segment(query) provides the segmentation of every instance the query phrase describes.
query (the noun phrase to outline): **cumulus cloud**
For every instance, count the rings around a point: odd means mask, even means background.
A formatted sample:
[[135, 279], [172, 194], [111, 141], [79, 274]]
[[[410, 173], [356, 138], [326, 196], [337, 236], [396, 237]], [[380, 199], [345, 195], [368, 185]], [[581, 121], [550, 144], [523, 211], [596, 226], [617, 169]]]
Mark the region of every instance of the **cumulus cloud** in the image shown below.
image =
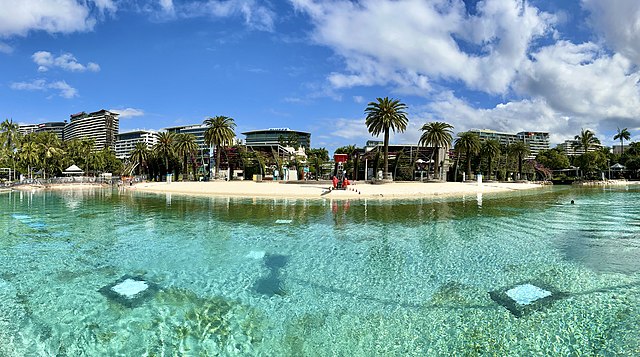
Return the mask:
[[110, 111], [115, 112], [120, 114], [120, 118], [128, 118], [142, 116], [146, 113], [141, 109], [132, 108], [128, 107], [130, 108], [116, 109], [110, 109]]
[[59, 95], [64, 98], [73, 98], [78, 96], [78, 90], [72, 87], [64, 81], [49, 82], [43, 79], [37, 79], [29, 82], [17, 82], [11, 83], [10, 88], [14, 90], [41, 91], [47, 91], [51, 89], [59, 90]]
[[625, 56], [631, 60], [637, 65], [640, 65], [640, 2], [636, 0], [618, 0], [612, 1], [586, 0], [582, 0], [582, 6], [590, 12], [590, 21], [595, 30], [600, 34], [607, 45], [613, 50]]
[[290, 0], [296, 9], [309, 15], [314, 25], [312, 37], [316, 42], [333, 48], [345, 61], [346, 71], [333, 73], [329, 77], [330, 82], [338, 88], [367, 85], [391, 85], [406, 91], [409, 86], [421, 91], [429, 91], [431, 80], [462, 81], [470, 88], [495, 93], [506, 93], [522, 62], [527, 59], [527, 51], [532, 41], [548, 32], [555, 20], [552, 15], [542, 12], [525, 2], [513, 0], [489, 0], [478, 2], [475, 16], [467, 14], [463, 1], [438, 0], [427, 2], [420, 0], [378, 1], [364, 2], [342, 1]]
[[77, 72], [82, 72], [89, 71], [96, 72], [100, 70], [100, 66], [96, 63], [90, 62], [85, 65], [78, 62], [75, 56], [70, 53], [65, 53], [57, 57], [46, 51], [37, 51], [32, 56], [33, 61], [39, 66], [37, 71], [45, 72], [54, 66], [68, 71]]
[[[408, 0], [350, 1], [290, 0], [296, 9], [310, 18], [313, 26], [311, 37], [316, 43], [330, 47], [344, 62], [344, 69], [328, 74], [327, 81], [336, 90], [362, 85], [390, 87], [393, 93], [427, 98], [419, 111], [412, 113], [412, 120], [422, 123], [432, 120], [442, 120], [454, 124], [459, 131], [480, 128], [511, 132], [534, 130], [550, 131], [552, 141], [559, 142], [574, 136], [582, 127], [591, 128], [598, 133], [611, 132], [616, 126], [640, 128], [640, 2], [633, 0], [618, 0], [605, 3], [595, 0], [582, 0], [582, 6], [591, 13], [589, 21], [600, 36], [597, 42], [575, 43], [565, 38], [554, 26], [566, 15], [542, 12], [529, 2], [514, 0], [484, 0], [471, 5], [456, 0]], [[502, 104], [483, 108], [457, 96], [469, 92], [479, 92]], [[405, 134], [398, 134], [397, 139], [409, 142], [416, 136], [408, 130]]]
[[[94, 26], [96, 22], [95, 18], [91, 15], [91, 10], [87, 2], [74, 0], [23, 0], [19, 1], [11, 0], [0, 0], [0, 37], [7, 37], [15, 35], [25, 35], [31, 31], [36, 31], [40, 30], [52, 33], [68, 33], [91, 30]], [[101, 6], [106, 6], [106, 2]]]

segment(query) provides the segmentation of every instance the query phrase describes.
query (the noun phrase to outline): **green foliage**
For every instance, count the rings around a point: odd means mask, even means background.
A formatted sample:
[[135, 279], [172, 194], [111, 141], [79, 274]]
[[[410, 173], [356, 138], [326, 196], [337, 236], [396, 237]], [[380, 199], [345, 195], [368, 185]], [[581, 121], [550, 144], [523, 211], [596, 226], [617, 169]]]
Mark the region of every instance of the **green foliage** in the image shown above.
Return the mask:
[[236, 125], [233, 118], [222, 116], [217, 116], [208, 118], [202, 123], [208, 127], [204, 135], [205, 143], [211, 146], [215, 146], [216, 152], [215, 173], [219, 171], [221, 148], [231, 146], [235, 137], [235, 131]]
[[438, 157], [439, 153], [439, 148], [442, 147], [446, 148], [450, 147], [453, 140], [452, 133], [453, 126], [447, 123], [441, 122], [431, 122], [423, 125], [421, 129], [423, 132], [419, 140], [419, 145], [426, 146], [431, 144], [434, 148], [435, 157], [434, 160], [434, 171], [438, 176], [439, 172], [439, 167], [441, 159]]
[[390, 130], [397, 132], [405, 132], [408, 123], [408, 119], [406, 113], [407, 105], [396, 99], [390, 99], [386, 97], [384, 98], [377, 98], [375, 102], [370, 102], [365, 110], [366, 116], [365, 123], [370, 133], [377, 136], [384, 132], [384, 172], [388, 174], [388, 151]]
[[467, 179], [471, 179], [471, 161], [473, 157], [477, 155], [480, 151], [481, 145], [479, 137], [477, 134], [470, 132], [464, 132], [462, 133], [458, 133], [458, 138], [456, 139], [454, 147], [457, 155], [464, 155], [466, 159], [467, 173]]
[[580, 134], [574, 137], [577, 142], [575, 145], [575, 148], [582, 148], [586, 153], [590, 148], [600, 144], [600, 141], [591, 130], [587, 129], [582, 129]]
[[569, 159], [565, 152], [558, 148], [553, 148], [555, 149], [545, 150], [540, 152], [536, 157], [536, 161], [546, 167], [552, 170], [557, 170], [569, 168], [570, 164]]
[[607, 170], [607, 159], [605, 155], [600, 151], [591, 151], [583, 154], [577, 157], [575, 161], [582, 171], [585, 176], [590, 177], [597, 177], [596, 173], [601, 170]]

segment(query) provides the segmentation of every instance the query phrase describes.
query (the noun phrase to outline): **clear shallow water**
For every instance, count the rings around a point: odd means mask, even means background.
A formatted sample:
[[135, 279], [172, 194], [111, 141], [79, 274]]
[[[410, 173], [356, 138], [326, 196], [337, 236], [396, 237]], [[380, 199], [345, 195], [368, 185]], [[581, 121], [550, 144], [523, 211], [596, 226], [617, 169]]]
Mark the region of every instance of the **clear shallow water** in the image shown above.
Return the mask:
[[[103, 191], [0, 193], [0, 356], [103, 355], [318, 355], [534, 355], [639, 355], [640, 343], [640, 188], [632, 186], [607, 189], [581, 189], [558, 188], [446, 201], [352, 201], [254, 200], [186, 197]], [[492, 300], [487, 293], [529, 282], [548, 285], [565, 294], [560, 300], [518, 318]], [[159, 293], [132, 309], [109, 299], [98, 291], [126, 275], [141, 277], [158, 285]]]

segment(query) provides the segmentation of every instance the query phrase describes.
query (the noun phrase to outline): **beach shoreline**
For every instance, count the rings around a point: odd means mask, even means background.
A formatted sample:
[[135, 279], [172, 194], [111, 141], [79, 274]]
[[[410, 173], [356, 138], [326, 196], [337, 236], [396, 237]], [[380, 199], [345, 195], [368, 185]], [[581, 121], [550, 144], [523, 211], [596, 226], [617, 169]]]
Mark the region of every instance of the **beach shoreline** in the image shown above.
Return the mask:
[[166, 193], [188, 195], [222, 197], [255, 198], [325, 199], [408, 199], [461, 197], [472, 194], [484, 193], [494, 193], [537, 189], [547, 186], [537, 183], [521, 183], [485, 182], [480, 185], [476, 182], [397, 182], [382, 184], [373, 184], [362, 182], [354, 182], [345, 190], [339, 190], [331, 189], [331, 184], [326, 182], [287, 183], [267, 181], [263, 182], [243, 181], [213, 181], [209, 182], [145, 182], [125, 187], [127, 190], [162, 194]]

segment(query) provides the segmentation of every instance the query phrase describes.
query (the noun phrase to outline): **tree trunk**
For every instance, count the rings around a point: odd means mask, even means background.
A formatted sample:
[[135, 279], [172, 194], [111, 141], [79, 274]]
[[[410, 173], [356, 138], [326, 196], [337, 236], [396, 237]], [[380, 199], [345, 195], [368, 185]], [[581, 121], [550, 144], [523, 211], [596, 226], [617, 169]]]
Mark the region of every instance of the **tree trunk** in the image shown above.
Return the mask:
[[438, 178], [438, 180], [441, 180], [442, 179], [439, 171], [439, 147], [435, 145], [435, 149], [434, 154], [435, 152], [434, 159], [434, 176]]
[[518, 155], [518, 165], [519, 175], [519, 179], [522, 180], [522, 156], [520, 155]]
[[492, 159], [490, 156], [488, 159], [488, 180], [491, 180], [491, 175], [492, 171], [491, 169], [492, 163]]
[[384, 168], [385, 176], [383, 177], [385, 180], [388, 176], [388, 156], [389, 136], [389, 129], [387, 128], [385, 129], [384, 142]]
[[467, 165], [467, 180], [470, 180], [471, 178], [471, 158], [470, 153], [471, 152], [467, 151], [467, 159], [466, 157]]
[[221, 147], [220, 145], [216, 145], [216, 157], [215, 174], [216, 178], [218, 175], [220, 164], [220, 159], [221, 155], [220, 150], [221, 152]]

